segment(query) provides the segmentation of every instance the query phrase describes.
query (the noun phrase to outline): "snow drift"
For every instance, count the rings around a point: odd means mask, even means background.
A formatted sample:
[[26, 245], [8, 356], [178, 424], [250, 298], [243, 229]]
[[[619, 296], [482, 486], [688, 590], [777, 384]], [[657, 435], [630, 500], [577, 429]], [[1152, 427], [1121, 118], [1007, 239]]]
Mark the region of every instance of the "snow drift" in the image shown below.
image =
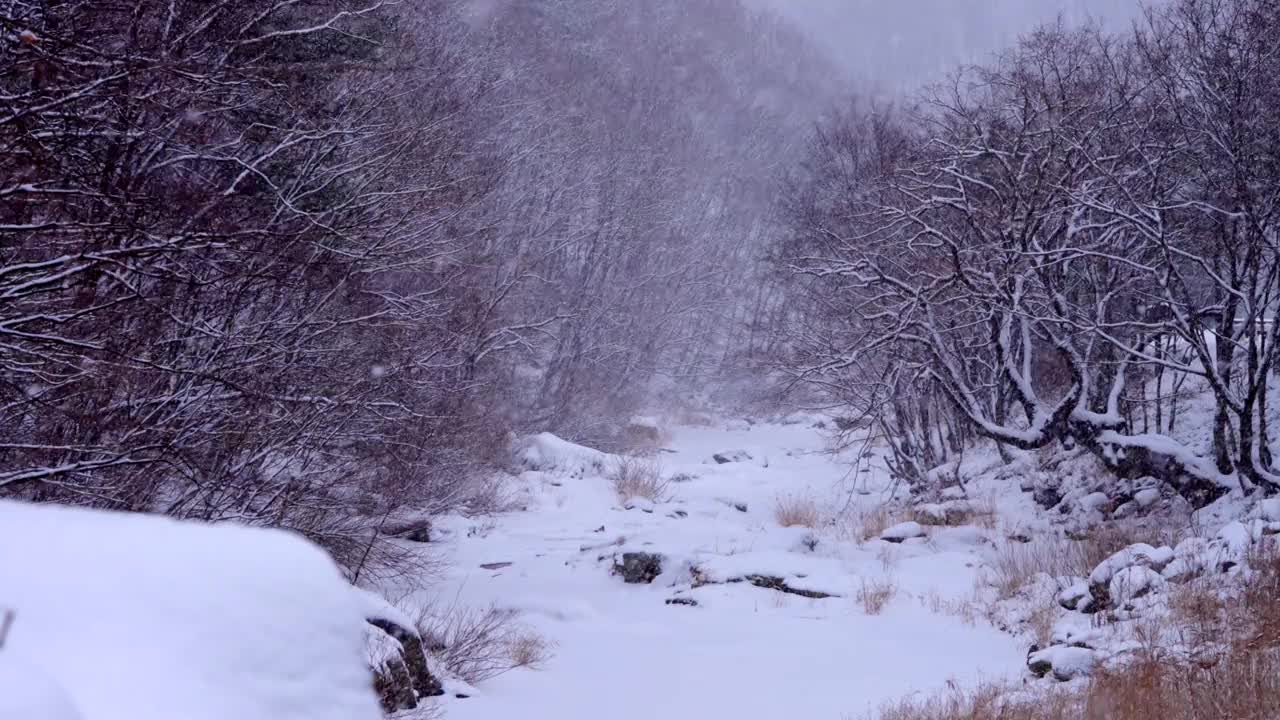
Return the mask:
[[189, 524], [156, 517], [110, 513], [0, 501], [0, 610], [11, 610], [14, 618], [1, 654], [7, 667], [16, 667], [51, 688], [13, 708], [0, 703], [0, 717], [22, 707], [87, 720], [373, 720], [380, 717], [363, 654], [364, 622], [361, 602], [324, 551], [289, 533], [238, 527]]

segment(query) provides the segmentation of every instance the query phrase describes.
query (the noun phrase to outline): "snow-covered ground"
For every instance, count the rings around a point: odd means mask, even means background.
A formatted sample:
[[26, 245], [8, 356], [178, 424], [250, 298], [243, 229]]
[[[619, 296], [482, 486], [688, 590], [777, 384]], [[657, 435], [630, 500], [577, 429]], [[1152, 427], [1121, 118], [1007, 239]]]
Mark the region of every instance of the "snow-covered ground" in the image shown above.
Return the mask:
[[[432, 586], [433, 599], [470, 606], [514, 608], [555, 646], [553, 657], [537, 670], [518, 670], [482, 684], [473, 697], [444, 701], [453, 720], [647, 718], [859, 717], [889, 700], [958, 683], [1015, 678], [1025, 666], [1026, 644], [983, 623], [964, 620], [943, 608], [971, 598], [986, 536], [978, 527], [929, 528], [929, 536], [895, 544], [877, 539], [866, 542], [849, 518], [882, 502], [887, 479], [882, 469], [849, 478], [849, 465], [826, 454], [824, 433], [806, 419], [788, 424], [729, 423], [719, 427], [674, 427], [657, 457], [665, 477], [673, 478], [665, 503], [621, 502], [606, 476], [611, 459], [541, 437], [524, 457], [536, 470], [518, 477], [521, 510], [488, 521], [451, 518], [439, 524], [452, 568], [442, 584]], [[664, 555], [662, 573], [650, 584], [628, 584], [610, 572], [616, 558], [633, 550]], [[774, 516], [780, 500], [812, 501], [824, 516], [819, 528], [781, 527]], [[832, 596], [819, 599], [731, 581], [750, 574], [781, 579], [788, 588]], [[873, 615], [860, 595], [894, 588], [886, 608]], [[666, 603], [676, 597], [696, 600], [696, 606]]]

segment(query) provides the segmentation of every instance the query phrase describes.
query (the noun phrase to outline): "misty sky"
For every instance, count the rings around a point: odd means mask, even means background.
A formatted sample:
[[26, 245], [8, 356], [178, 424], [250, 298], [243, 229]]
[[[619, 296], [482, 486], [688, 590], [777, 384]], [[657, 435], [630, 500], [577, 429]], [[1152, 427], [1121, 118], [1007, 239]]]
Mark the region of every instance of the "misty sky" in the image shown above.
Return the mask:
[[1124, 29], [1143, 12], [1139, 0], [750, 0], [755, 4], [772, 8], [801, 25], [823, 44], [830, 55], [848, 70], [854, 79], [883, 91], [908, 89], [936, 79], [960, 62], [981, 60], [992, 52], [1013, 43], [1019, 34], [1061, 16], [1072, 24], [1095, 18], [1109, 27]]

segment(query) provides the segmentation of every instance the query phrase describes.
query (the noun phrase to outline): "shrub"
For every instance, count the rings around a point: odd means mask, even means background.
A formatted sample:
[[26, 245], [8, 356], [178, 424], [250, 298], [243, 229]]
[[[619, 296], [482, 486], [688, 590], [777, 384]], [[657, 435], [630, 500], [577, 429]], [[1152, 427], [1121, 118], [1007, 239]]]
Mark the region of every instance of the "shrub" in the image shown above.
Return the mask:
[[517, 612], [500, 608], [470, 609], [455, 606], [441, 609], [429, 605], [418, 613], [417, 626], [427, 650], [433, 653], [450, 673], [473, 684], [495, 677], [516, 668], [533, 667], [549, 658], [551, 647], [547, 640], [519, 622]]
[[820, 514], [816, 504], [812, 499], [801, 497], [784, 497], [778, 499], [775, 509], [775, 520], [783, 527], [797, 527], [816, 528], [820, 523]]
[[870, 581], [864, 579], [857, 593], [857, 599], [866, 614], [871, 615], [877, 615], [881, 613], [897, 593], [897, 585], [890, 579]]
[[655, 502], [662, 502], [668, 498], [669, 481], [662, 476], [660, 464], [652, 458], [624, 456], [617, 460], [608, 474], [620, 502], [633, 498], [645, 498]]

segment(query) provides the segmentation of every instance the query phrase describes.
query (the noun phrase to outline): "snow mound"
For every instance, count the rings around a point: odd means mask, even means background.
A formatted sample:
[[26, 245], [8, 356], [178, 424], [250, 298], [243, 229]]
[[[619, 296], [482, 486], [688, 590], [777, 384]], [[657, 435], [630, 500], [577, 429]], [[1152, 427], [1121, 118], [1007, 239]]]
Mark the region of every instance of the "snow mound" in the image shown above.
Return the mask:
[[567, 441], [551, 433], [544, 432], [524, 438], [516, 454], [520, 463], [526, 470], [561, 473], [573, 477], [582, 477], [602, 474], [608, 467], [611, 459], [610, 455], [601, 451]]
[[[28, 658], [32, 666], [45, 669], [86, 719], [107, 720], [374, 720], [380, 717], [364, 657], [364, 598], [353, 591], [325, 552], [293, 535], [278, 531], [177, 522], [163, 518], [0, 501], [0, 605], [15, 612], [2, 657]], [[46, 717], [12, 713], [0, 702], [0, 717]], [[54, 702], [54, 696], [42, 691], [41, 702]], [[60, 718], [75, 718], [64, 707]]]
[[886, 529], [881, 533], [880, 538], [886, 541], [900, 543], [908, 539], [917, 538], [925, 536], [925, 531], [919, 523], [912, 521], [907, 521], [892, 526]]

